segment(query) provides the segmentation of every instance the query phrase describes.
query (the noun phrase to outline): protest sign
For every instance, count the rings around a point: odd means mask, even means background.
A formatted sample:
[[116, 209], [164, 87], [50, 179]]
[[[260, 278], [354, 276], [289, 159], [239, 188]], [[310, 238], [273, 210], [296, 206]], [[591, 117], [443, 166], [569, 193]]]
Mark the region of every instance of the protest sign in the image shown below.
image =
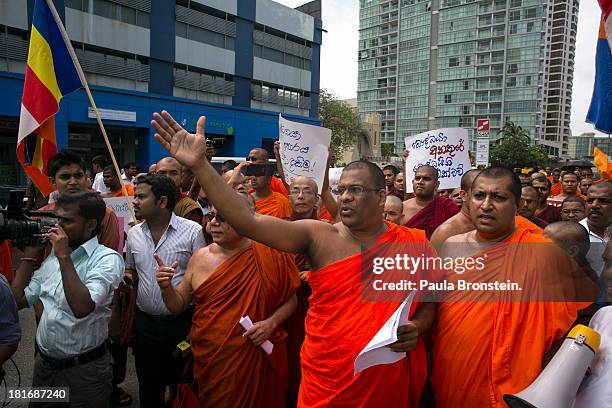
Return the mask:
[[280, 152], [281, 160], [285, 176], [285, 182], [290, 185], [294, 178], [301, 176], [305, 176], [316, 181], [319, 191], [320, 191], [322, 186], [328, 158], [328, 151], [331, 139], [331, 130], [326, 128], [290, 121], [285, 119], [279, 114], [279, 130]]
[[337, 188], [341, 174], [343, 170], [343, 166], [338, 168], [331, 168], [330, 167], [328, 176], [329, 178], [329, 186], [332, 191], [332, 192]]
[[410, 153], [406, 163], [405, 176], [406, 182], [406, 193], [413, 193], [412, 181], [416, 170], [419, 166], [428, 165], [437, 169], [440, 183], [439, 189], [447, 189], [460, 187], [461, 176], [471, 168], [468, 150], [468, 133], [466, 129], [460, 128], [443, 128], [422, 133], [405, 139], [405, 144]]
[[[131, 227], [130, 223], [134, 222], [133, 221], [130, 209], [124, 197], [114, 197], [110, 198], [104, 198], [105, 203], [107, 207], [113, 211], [117, 218], [119, 227], [120, 235], [119, 248], [124, 248], [124, 238], [127, 233]], [[133, 201], [133, 197], [131, 196], [127, 198], [131, 202]]]

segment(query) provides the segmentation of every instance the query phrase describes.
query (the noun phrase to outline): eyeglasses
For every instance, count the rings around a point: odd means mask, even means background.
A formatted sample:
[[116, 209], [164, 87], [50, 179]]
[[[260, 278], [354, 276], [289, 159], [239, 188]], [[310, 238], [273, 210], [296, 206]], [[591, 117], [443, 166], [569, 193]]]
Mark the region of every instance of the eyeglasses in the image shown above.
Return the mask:
[[297, 197], [301, 194], [305, 196], [308, 195], [316, 195], [316, 192], [315, 192], [310, 189], [302, 189], [294, 188], [289, 191], [289, 194], [293, 196]]
[[366, 192], [376, 192], [382, 190], [375, 188], [367, 188], [363, 186], [358, 185], [354, 185], [348, 187], [340, 186], [332, 190], [332, 193], [339, 196], [343, 195], [346, 191], [350, 196], [359, 196]]
[[212, 220], [216, 218], [217, 222], [222, 223], [226, 222], [225, 221], [223, 217], [218, 213], [213, 211], [212, 211], [205, 215], [208, 222], [212, 222]]

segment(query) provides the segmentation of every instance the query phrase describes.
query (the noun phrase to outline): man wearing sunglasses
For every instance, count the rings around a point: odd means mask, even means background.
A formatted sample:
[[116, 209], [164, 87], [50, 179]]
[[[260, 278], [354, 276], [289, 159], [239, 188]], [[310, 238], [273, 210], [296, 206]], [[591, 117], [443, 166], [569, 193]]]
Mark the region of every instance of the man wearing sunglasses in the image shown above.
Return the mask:
[[587, 259], [595, 272], [600, 276], [604, 268], [603, 257], [603, 253], [607, 244], [610, 239], [610, 233], [608, 229], [612, 223], [612, 182], [607, 180], [593, 185], [588, 189], [586, 203], [588, 217], [579, 222], [588, 230], [591, 244], [590, 250], [587, 255]]
[[[196, 304], [190, 341], [194, 357], [195, 375], [202, 406], [236, 407], [240, 406], [285, 407], [288, 380], [287, 357], [284, 340], [286, 335], [282, 325], [296, 308], [295, 292], [299, 285], [299, 280], [292, 254], [277, 251], [239, 235], [214, 208], [207, 216], [208, 220], [207, 227], [214, 240], [213, 244], [196, 252], [190, 262], [182, 282], [175, 288], [171, 283], [175, 273], [175, 268], [160, 265], [157, 270], [157, 279], [166, 307], [177, 316], [183, 314], [193, 300]], [[234, 193], [232, 199], [244, 203], [254, 210], [252, 198]], [[246, 332], [239, 322], [246, 315], [255, 324]], [[266, 340], [273, 344], [272, 352], [268, 356], [261, 346]]]
[[[404, 407], [417, 406], [427, 373], [424, 344], [421, 336], [429, 330], [435, 317], [435, 306], [415, 301], [410, 309], [407, 322], [398, 326], [396, 342], [389, 345], [389, 350], [400, 353], [400, 360], [390, 364], [375, 365], [355, 375], [354, 370], [355, 358], [397, 310], [407, 293], [400, 293], [401, 299], [381, 299], [369, 302], [362, 299], [369, 287], [362, 284], [361, 252], [363, 247], [375, 244], [410, 243], [415, 244], [427, 242], [422, 232], [383, 222], [386, 188], [384, 175], [378, 166], [366, 161], [355, 161], [344, 168], [335, 192], [338, 196], [340, 222], [334, 225], [314, 220], [288, 221], [251, 212], [246, 201], [233, 199], [237, 195], [205, 158], [205, 117], [198, 119], [196, 134], [190, 134], [179, 125], [167, 111], [161, 114], [155, 113], [151, 123], [156, 131], [155, 139], [178, 160], [191, 168], [213, 204], [237, 233], [281, 251], [305, 254], [311, 266], [309, 281], [313, 292], [306, 322], [306, 338], [301, 351], [302, 377], [298, 406], [326, 405], [341, 406], [387, 406]], [[418, 268], [413, 276], [418, 280], [424, 277], [424, 271]]]

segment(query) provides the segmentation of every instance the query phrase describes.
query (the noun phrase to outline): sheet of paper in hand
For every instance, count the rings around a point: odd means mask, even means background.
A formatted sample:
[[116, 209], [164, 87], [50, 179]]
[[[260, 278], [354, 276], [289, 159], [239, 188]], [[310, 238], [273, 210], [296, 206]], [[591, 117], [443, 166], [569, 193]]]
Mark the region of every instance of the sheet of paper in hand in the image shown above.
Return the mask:
[[279, 115], [279, 130], [280, 152], [281, 160], [287, 184], [291, 184], [294, 178], [301, 176], [305, 176], [316, 181], [319, 191], [322, 186], [328, 158], [328, 151], [331, 139], [331, 130], [326, 128], [290, 121]]
[[[340, 177], [343, 170], [343, 166], [338, 168], [330, 168], [329, 171], [329, 186], [332, 191], [334, 191], [338, 186]], [[333, 194], [336, 198], [335, 194], [331, 193]]]
[[398, 325], [408, 322], [408, 315], [416, 292], [412, 291], [406, 299], [398, 308], [390, 318], [359, 354], [355, 360], [354, 365], [354, 375], [356, 375], [361, 371], [373, 366], [383, 364], [391, 364], [400, 360], [406, 356], [406, 353], [400, 353], [392, 351], [388, 346], [398, 340], [397, 333]]
[[405, 139], [406, 148], [410, 153], [406, 163], [405, 176], [407, 193], [413, 193], [412, 181], [417, 168], [424, 165], [430, 165], [438, 170], [440, 184], [439, 189], [459, 188], [461, 178], [464, 173], [471, 169], [469, 154], [468, 133], [466, 129], [460, 128], [443, 128], [422, 133]]
[[[250, 329], [253, 325], [253, 324], [249, 316], [247, 315], [248, 316], [244, 316], [239, 320], [239, 324], [246, 330]], [[272, 353], [273, 349], [273, 342], [272, 344], [269, 340], [265, 340], [260, 346], [269, 356]]]

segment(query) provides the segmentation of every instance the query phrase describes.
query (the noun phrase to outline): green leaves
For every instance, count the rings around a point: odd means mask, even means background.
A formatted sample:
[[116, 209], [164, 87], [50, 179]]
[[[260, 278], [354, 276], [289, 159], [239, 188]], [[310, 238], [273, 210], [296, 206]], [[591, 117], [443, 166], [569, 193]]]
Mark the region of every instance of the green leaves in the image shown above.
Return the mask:
[[347, 103], [338, 99], [337, 96], [328, 90], [322, 88], [319, 98], [319, 113], [322, 126], [332, 130], [331, 145], [333, 151], [336, 157], [340, 157], [342, 153], [352, 147], [355, 143], [357, 137], [363, 130], [357, 110]]
[[549, 162], [547, 154], [542, 145], [532, 145], [528, 132], [521, 127], [511, 122], [507, 122], [504, 126], [498, 133], [501, 137], [491, 149], [490, 158], [492, 166], [501, 166], [513, 169], [518, 168], [540, 166], [544, 166]]

